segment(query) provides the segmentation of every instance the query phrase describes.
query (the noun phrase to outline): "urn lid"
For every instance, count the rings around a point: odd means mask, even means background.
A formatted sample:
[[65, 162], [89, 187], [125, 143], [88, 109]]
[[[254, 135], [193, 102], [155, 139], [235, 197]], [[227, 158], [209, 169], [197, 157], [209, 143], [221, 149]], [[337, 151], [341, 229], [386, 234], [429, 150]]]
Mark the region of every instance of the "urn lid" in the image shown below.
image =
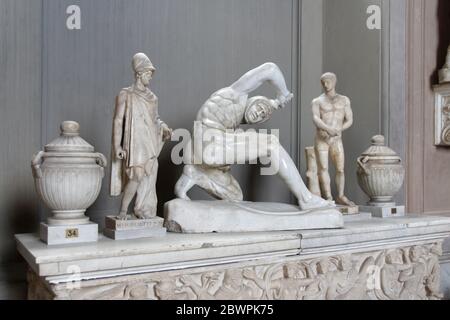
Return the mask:
[[72, 121], [63, 121], [60, 127], [61, 132], [60, 136], [45, 146], [45, 152], [62, 152], [83, 153], [85, 152], [90, 153], [94, 152], [94, 147], [87, 142], [79, 136], [80, 125], [76, 122]]
[[375, 157], [385, 157], [391, 159], [400, 159], [400, 158], [396, 153], [395, 151], [385, 145], [385, 137], [381, 135], [377, 135], [373, 137], [372, 137], [371, 141], [372, 145], [362, 154], [363, 158], [364, 156]]

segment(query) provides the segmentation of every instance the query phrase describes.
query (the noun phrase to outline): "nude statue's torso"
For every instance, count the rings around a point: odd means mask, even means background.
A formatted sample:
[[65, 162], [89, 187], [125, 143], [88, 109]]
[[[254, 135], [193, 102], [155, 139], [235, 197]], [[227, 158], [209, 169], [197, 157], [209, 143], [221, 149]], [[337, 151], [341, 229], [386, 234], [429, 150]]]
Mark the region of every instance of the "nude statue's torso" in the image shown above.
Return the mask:
[[[346, 109], [350, 103], [349, 98], [338, 94], [332, 100], [325, 95], [320, 96], [319, 98], [315, 99], [314, 103], [318, 104], [320, 107], [320, 117], [325, 124], [330, 127], [340, 132], [339, 137], [341, 136], [341, 132], [345, 121], [346, 113]], [[329, 138], [328, 133], [324, 130], [318, 128], [318, 134], [319, 138]]]
[[220, 90], [211, 95], [211, 96], [203, 105], [200, 109], [197, 116], [197, 121], [200, 121], [208, 127], [224, 130], [229, 129], [236, 129], [243, 122], [246, 105], [246, 100], [247, 96], [238, 94], [236, 91], [229, 87]]

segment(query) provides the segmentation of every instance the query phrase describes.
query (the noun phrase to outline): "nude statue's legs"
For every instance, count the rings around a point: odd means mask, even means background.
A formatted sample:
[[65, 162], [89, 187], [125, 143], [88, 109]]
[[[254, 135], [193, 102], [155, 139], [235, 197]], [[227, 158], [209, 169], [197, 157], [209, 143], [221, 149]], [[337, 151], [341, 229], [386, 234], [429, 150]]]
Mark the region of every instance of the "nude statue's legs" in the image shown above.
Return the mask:
[[203, 156], [204, 164], [210, 167], [237, 164], [242, 164], [260, 159], [278, 165], [278, 174], [298, 200], [301, 208], [305, 210], [330, 205], [328, 202], [314, 195], [309, 191], [304, 183], [298, 170], [290, 156], [282, 146], [276, 136], [258, 133], [253, 131], [230, 133], [226, 133], [218, 131], [213, 143], [209, 143], [204, 151]]
[[189, 190], [193, 188], [197, 183], [195, 178], [192, 176], [185, 173], [185, 170], [193, 170], [191, 169], [195, 167], [195, 165], [185, 165], [184, 169], [183, 167], [183, 172], [181, 176], [176, 183], [174, 190], [174, 192], [177, 198], [185, 200], [191, 200], [187, 194]]
[[281, 71], [277, 65], [273, 63], [266, 63], [250, 71], [245, 74], [237, 81], [231, 85], [231, 88], [240, 93], [244, 94], [248, 94], [253, 91], [260, 87], [264, 82], [268, 82], [272, 84], [277, 88], [279, 95], [287, 97], [291, 94], [287, 87], [284, 77]]
[[177, 182], [175, 188], [175, 194], [179, 199], [190, 200], [187, 193], [192, 187], [196, 185], [208, 192], [209, 194], [218, 199], [232, 201], [243, 201], [243, 194], [238, 182], [231, 174], [231, 172], [219, 168], [196, 165], [185, 165], [182, 176], [180, 178]]
[[336, 172], [336, 176], [335, 181], [338, 193], [338, 197], [344, 197], [345, 179], [344, 169], [345, 167], [345, 161], [342, 140], [334, 142], [330, 147], [330, 154], [331, 160], [335, 168]]
[[331, 179], [329, 173], [329, 145], [324, 141], [316, 139], [315, 144], [315, 149], [318, 167], [318, 173], [320, 185], [322, 193], [322, 196], [326, 199], [330, 201], [332, 200], [331, 187]]
[[330, 149], [330, 154], [332, 162], [335, 167], [336, 173], [335, 181], [338, 193], [336, 200], [337, 203], [341, 205], [352, 206], [355, 204], [349, 200], [345, 195], [345, 175], [344, 171], [345, 167], [345, 158], [343, 144], [341, 138], [331, 144]]

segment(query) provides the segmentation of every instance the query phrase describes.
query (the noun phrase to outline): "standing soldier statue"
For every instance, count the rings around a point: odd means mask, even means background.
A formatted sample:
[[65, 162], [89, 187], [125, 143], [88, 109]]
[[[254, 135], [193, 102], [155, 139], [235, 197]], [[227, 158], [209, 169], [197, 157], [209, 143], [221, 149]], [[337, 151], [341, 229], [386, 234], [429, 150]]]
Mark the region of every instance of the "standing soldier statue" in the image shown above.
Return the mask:
[[148, 87], [155, 69], [149, 58], [144, 53], [139, 53], [133, 57], [132, 64], [135, 75], [135, 83], [130, 87], [122, 90], [116, 100], [116, 107], [113, 126], [113, 146], [111, 180], [111, 196], [120, 196], [123, 192], [123, 197], [120, 212], [119, 219], [126, 220], [129, 206], [135, 196], [134, 216], [139, 219], [150, 219], [157, 216], [157, 204], [156, 185], [158, 166], [158, 157], [165, 141], [171, 139], [172, 131], [158, 116], [158, 98]]

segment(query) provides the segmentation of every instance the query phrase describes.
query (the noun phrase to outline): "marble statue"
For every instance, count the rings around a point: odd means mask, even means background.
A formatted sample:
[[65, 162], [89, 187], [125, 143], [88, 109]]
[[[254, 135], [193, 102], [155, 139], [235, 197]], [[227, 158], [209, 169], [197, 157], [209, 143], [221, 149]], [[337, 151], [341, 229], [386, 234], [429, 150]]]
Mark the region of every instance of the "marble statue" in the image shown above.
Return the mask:
[[116, 107], [113, 128], [113, 148], [111, 182], [111, 196], [123, 195], [119, 218], [126, 221], [129, 205], [136, 195], [136, 199], [133, 214], [137, 219], [146, 219], [155, 218], [157, 214], [157, 199], [155, 187], [158, 168], [158, 157], [165, 141], [171, 139], [172, 131], [158, 116], [158, 98], [148, 87], [154, 73], [155, 68], [149, 58], [144, 53], [137, 53], [132, 60], [132, 65], [135, 76], [135, 83], [130, 87], [122, 89], [116, 100]]
[[[194, 130], [194, 146], [190, 148], [193, 154], [187, 155], [189, 164], [184, 167], [183, 174], [176, 185], [175, 192], [179, 199], [189, 200], [187, 193], [195, 184], [220, 200], [243, 201], [243, 195], [239, 185], [230, 172], [230, 166], [237, 163], [245, 163], [257, 160], [268, 160], [279, 165], [278, 174], [298, 200], [299, 206], [304, 210], [325, 207], [329, 207], [330, 203], [311, 193], [304, 183], [293, 161], [287, 152], [280, 144], [276, 136], [250, 131], [243, 132], [237, 130], [241, 124], [257, 124], [268, 120], [273, 112], [282, 108], [293, 98], [293, 94], [288, 90], [283, 74], [277, 65], [273, 63], [266, 63], [245, 74], [234, 83], [212, 94], [200, 109], [197, 116], [197, 124]], [[277, 98], [273, 100], [262, 97], [254, 97], [249, 99], [249, 94], [257, 89], [264, 83], [271, 83], [277, 91]], [[249, 152], [238, 152], [232, 160], [222, 156], [231, 150], [239, 149], [244, 143]], [[198, 141], [214, 152], [205, 152], [199, 153], [195, 151], [195, 145]], [[247, 143], [253, 140], [257, 143]], [[209, 134], [201, 134], [205, 131]]]
[[[335, 204], [311, 193], [306, 186], [294, 162], [275, 135], [250, 130], [244, 131], [239, 128], [241, 124], [258, 124], [269, 120], [273, 112], [282, 108], [292, 99], [293, 95], [288, 89], [282, 72], [275, 63], [265, 63], [243, 75], [238, 81], [212, 94], [200, 109], [195, 122], [193, 138], [185, 149], [183, 156], [185, 165], [183, 172], [175, 187], [175, 194], [179, 198], [168, 202], [164, 206], [165, 224], [168, 231], [182, 233], [242, 232], [276, 231], [343, 228], [344, 223], [342, 214], [336, 209]], [[298, 200], [298, 206], [280, 203], [248, 202], [243, 201], [243, 193], [237, 181], [231, 174], [231, 165], [236, 164], [257, 163], [258, 160], [272, 167], [262, 169], [261, 174], [278, 175]], [[249, 98], [249, 94], [265, 83], [273, 85], [277, 91], [277, 97], [273, 99], [257, 96]], [[219, 201], [192, 201], [186, 193], [194, 186], [200, 187]], [[262, 170], [267, 169], [270, 173]]]
[[326, 73], [321, 77], [321, 81], [324, 92], [321, 96], [313, 100], [312, 104], [313, 118], [314, 123], [317, 128], [314, 147], [317, 159], [319, 179], [323, 198], [332, 201], [333, 199], [331, 192], [329, 168], [328, 164], [330, 158], [335, 167], [336, 171], [335, 183], [336, 183], [338, 195], [335, 200], [337, 204], [351, 207], [356, 205], [346, 197], [344, 193], [345, 185], [345, 175], [344, 171], [345, 163], [344, 149], [342, 139], [343, 132], [351, 127], [353, 123], [353, 115], [351, 107], [351, 103], [348, 97], [338, 94], [336, 90], [337, 76], [332, 73]]
[[450, 47], [449, 45], [447, 52], [446, 60], [445, 64], [441, 70], [439, 70], [439, 82], [440, 84], [449, 83], [450, 81]]

